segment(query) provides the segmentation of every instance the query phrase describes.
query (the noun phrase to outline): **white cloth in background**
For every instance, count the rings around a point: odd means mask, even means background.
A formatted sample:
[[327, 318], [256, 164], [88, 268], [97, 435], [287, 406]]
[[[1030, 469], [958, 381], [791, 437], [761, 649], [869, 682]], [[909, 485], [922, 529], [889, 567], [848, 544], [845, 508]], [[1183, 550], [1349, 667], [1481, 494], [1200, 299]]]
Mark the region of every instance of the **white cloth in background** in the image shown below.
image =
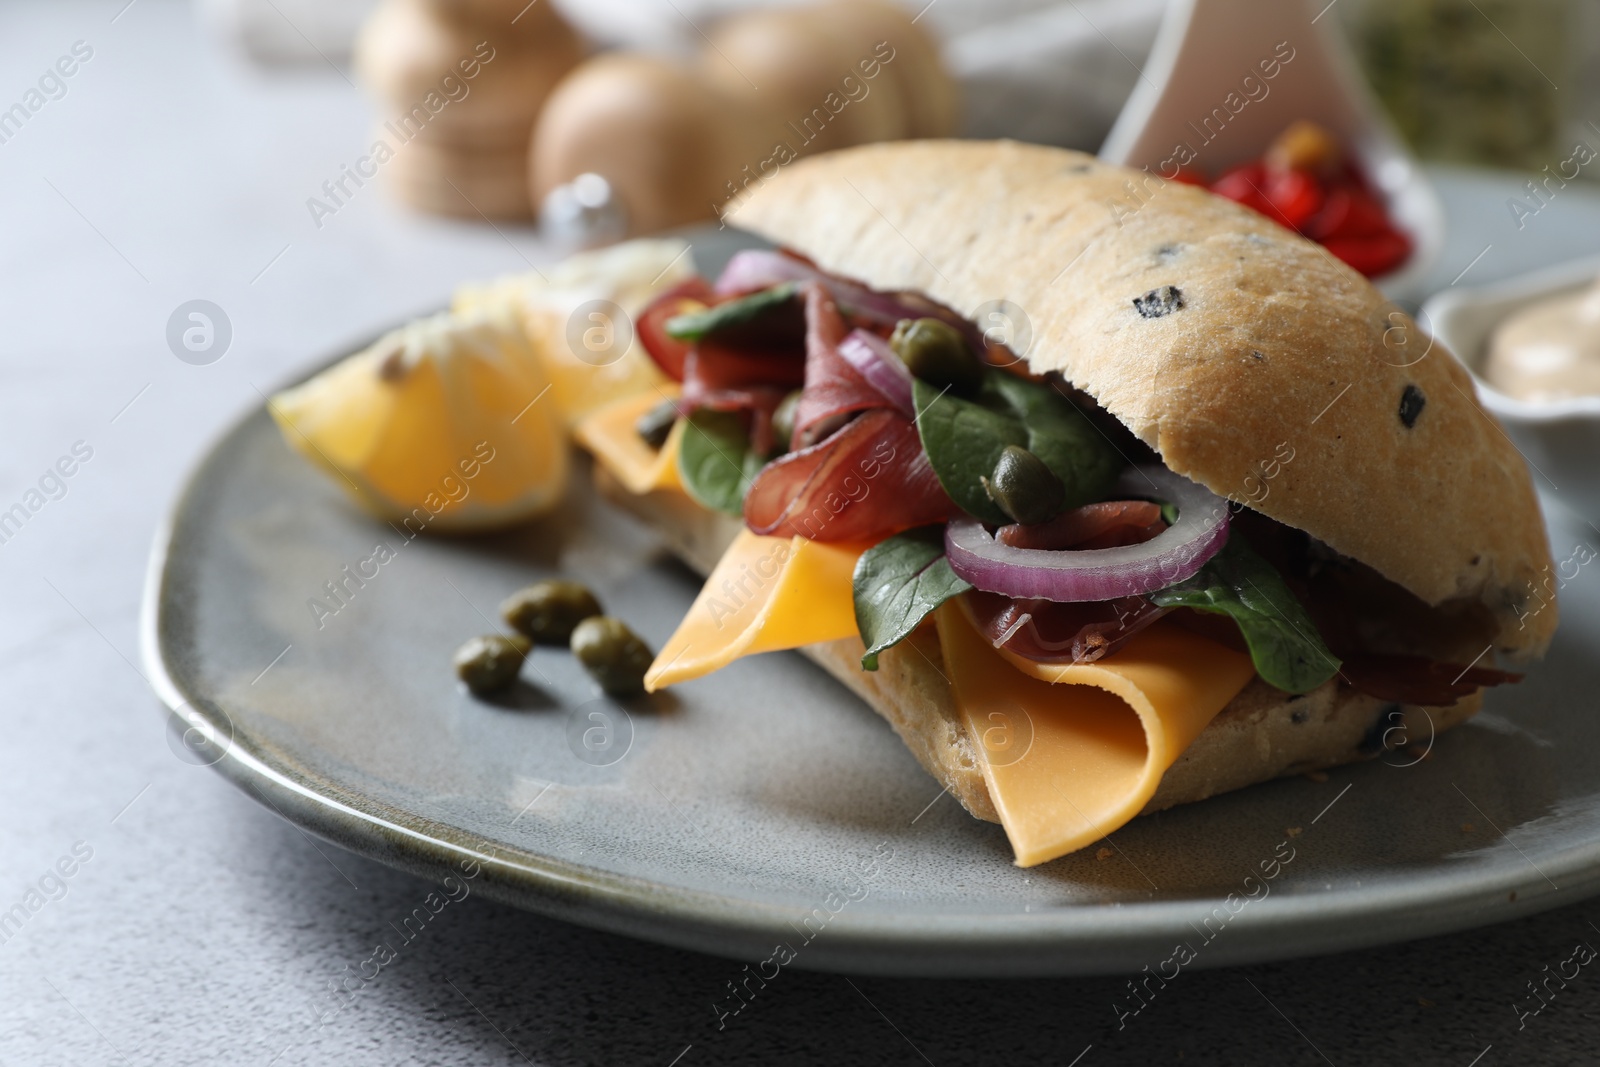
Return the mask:
[[[963, 87], [965, 134], [977, 137], [1004, 137], [1096, 150], [1136, 83], [1167, 0], [899, 0], [941, 39], [944, 56]], [[254, 62], [277, 66], [346, 61], [357, 29], [377, 0], [195, 0], [207, 22]], [[727, 12], [795, 0], [553, 0], [570, 21], [596, 45], [688, 54], [702, 46], [701, 31]]]

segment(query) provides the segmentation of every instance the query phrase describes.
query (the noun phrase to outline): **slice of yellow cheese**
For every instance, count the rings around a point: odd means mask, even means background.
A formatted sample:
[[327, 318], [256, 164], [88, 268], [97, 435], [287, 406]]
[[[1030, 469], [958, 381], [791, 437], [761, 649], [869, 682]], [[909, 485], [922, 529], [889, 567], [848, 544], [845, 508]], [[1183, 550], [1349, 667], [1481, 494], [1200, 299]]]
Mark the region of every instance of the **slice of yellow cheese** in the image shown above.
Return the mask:
[[869, 546], [760, 536], [745, 529], [738, 535], [706, 582], [682, 623], [663, 647], [644, 679], [649, 691], [708, 674], [745, 655], [789, 649], [842, 639], [856, 634], [851, 577], [858, 557]]
[[664, 400], [676, 399], [680, 391], [676, 382], [636, 394], [608, 405], [578, 423], [573, 432], [576, 440], [592, 453], [631, 493], [641, 494], [660, 489], [682, 489], [676, 460], [684, 429], [683, 419], [675, 422], [667, 439], [659, 450], [653, 448], [637, 433], [636, 424], [640, 418]]
[[968, 730], [982, 755], [985, 780], [1020, 867], [1034, 866], [1091, 844], [1130, 822], [1152, 798], [1164, 773], [1255, 674], [1250, 658], [1169, 622], [1156, 622], [1110, 656], [1091, 664], [1045, 665], [996, 651], [974, 630], [957, 604], [948, 601], [936, 615], [945, 667]]

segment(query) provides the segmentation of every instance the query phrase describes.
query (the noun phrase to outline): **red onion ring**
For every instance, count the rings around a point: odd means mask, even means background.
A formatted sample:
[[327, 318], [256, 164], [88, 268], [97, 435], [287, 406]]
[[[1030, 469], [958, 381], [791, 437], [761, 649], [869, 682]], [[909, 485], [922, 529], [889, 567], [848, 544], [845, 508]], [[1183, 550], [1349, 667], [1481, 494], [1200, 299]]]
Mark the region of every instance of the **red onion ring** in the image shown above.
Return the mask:
[[907, 417], [915, 417], [911, 372], [882, 338], [867, 331], [855, 328], [838, 344], [837, 349], [841, 357], [865, 378], [869, 384]]
[[822, 277], [821, 273], [809, 265], [793, 258], [769, 250], [742, 250], [732, 256], [714, 284], [714, 292], [719, 295], [736, 295], [765, 289], [787, 282], [803, 282]]
[[1018, 549], [999, 543], [979, 520], [966, 516], [951, 521], [946, 528], [946, 551], [952, 571], [978, 589], [1020, 599], [1037, 598], [1061, 602], [1101, 601], [1153, 592], [1193, 576], [1226, 543], [1229, 527], [1227, 503], [1207, 489], [1160, 466], [1142, 466], [1123, 472], [1115, 491], [1120, 496], [1158, 498], [1179, 508], [1178, 520], [1161, 534], [1142, 544], [1106, 549], [1074, 550]]

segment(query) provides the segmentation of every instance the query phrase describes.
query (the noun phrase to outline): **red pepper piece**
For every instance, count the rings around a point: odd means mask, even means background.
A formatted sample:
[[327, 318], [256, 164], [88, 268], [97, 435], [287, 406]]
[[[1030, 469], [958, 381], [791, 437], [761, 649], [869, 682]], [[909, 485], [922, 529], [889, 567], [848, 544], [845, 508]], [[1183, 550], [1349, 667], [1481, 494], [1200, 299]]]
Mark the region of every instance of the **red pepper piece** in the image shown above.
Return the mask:
[[1393, 232], [1393, 228], [1382, 205], [1374, 195], [1361, 187], [1345, 187], [1333, 191], [1328, 197], [1327, 205], [1320, 215], [1307, 226], [1306, 233], [1320, 240], [1339, 238], [1376, 237]]
[[1322, 242], [1329, 252], [1367, 277], [1376, 277], [1389, 272], [1409, 257], [1412, 247], [1410, 237], [1391, 229], [1381, 234], [1346, 238], [1342, 237], [1329, 238]]
[[1322, 208], [1326, 197], [1323, 187], [1315, 176], [1303, 170], [1269, 172], [1264, 192], [1274, 210], [1267, 213], [1284, 225], [1298, 230]]
[[1266, 214], [1270, 214], [1271, 210], [1263, 191], [1267, 172], [1263, 163], [1256, 161], [1233, 168], [1214, 181], [1210, 187], [1212, 192]]

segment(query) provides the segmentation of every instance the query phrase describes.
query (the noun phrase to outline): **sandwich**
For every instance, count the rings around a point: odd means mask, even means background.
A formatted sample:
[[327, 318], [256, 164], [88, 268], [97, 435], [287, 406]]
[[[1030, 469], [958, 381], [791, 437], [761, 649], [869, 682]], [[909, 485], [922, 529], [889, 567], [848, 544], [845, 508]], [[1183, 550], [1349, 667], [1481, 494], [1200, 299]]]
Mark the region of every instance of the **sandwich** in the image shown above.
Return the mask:
[[976, 818], [1002, 824], [1017, 863], [1029, 867], [1095, 844], [1139, 816], [1265, 781], [1407, 749], [1409, 761], [1478, 710], [1484, 689], [1520, 679], [1504, 668], [1542, 655], [1557, 624], [1544, 522], [1523, 460], [1475, 398], [1468, 374], [1357, 273], [1274, 222], [1197, 188], [1166, 182], [1135, 212], [1117, 210], [1136, 174], [1071, 151], [1009, 143], [924, 141], [868, 146], [798, 161], [748, 190], [727, 220], [774, 246], [737, 254], [716, 279], [692, 278], [663, 293], [636, 318], [637, 335], [669, 384], [612, 403], [576, 427], [604, 493], [644, 519], [707, 581], [646, 677], [650, 689], [685, 683], [752, 653], [800, 649], [891, 724], [923, 768]]

